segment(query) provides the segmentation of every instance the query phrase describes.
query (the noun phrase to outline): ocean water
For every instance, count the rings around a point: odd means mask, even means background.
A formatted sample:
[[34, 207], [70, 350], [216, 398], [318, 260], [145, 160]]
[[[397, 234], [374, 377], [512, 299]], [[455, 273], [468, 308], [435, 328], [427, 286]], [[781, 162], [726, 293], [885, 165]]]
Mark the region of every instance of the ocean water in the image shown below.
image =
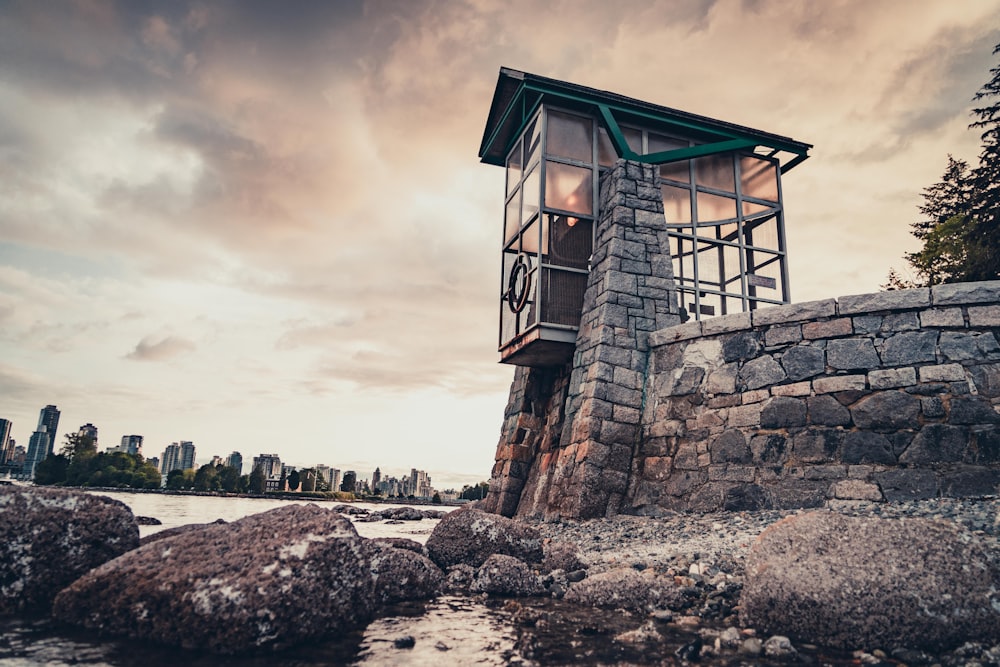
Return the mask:
[[[366, 627], [350, 634], [267, 655], [227, 657], [127, 640], [99, 638], [78, 629], [58, 625], [45, 618], [0, 617], [0, 667], [80, 665], [119, 667], [164, 667], [182, 664], [186, 667], [317, 667], [331, 665], [425, 665], [432, 667], [455, 665], [646, 665], [682, 664], [676, 656], [698, 638], [695, 632], [660, 623], [657, 628], [663, 637], [653, 642], [619, 640], [620, 635], [652, 623], [647, 617], [620, 612], [581, 608], [551, 599], [510, 600], [443, 596], [431, 601], [397, 604]], [[103, 492], [128, 504], [136, 515], [159, 518], [161, 526], [139, 526], [143, 536], [171, 527], [193, 523], [208, 523], [220, 518], [229, 521], [295, 501], [246, 498]], [[367, 537], [404, 537], [425, 543], [438, 520], [424, 520], [415, 523], [354, 522], [359, 533]], [[734, 657], [702, 659], [701, 665], [777, 664], [781, 662]], [[373, 510], [394, 505], [355, 504]], [[819, 664], [847, 664], [828, 659], [818, 659]], [[426, 506], [437, 510], [449, 507]]]

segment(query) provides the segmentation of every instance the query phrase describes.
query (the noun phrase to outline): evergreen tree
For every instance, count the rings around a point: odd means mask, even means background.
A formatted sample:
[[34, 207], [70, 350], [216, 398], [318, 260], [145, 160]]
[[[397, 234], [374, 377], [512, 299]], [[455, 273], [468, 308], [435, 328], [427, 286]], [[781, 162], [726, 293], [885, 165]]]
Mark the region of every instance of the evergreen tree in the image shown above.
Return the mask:
[[250, 474], [248, 482], [248, 489], [250, 494], [261, 494], [264, 492], [266, 484], [266, 477], [263, 469], [261, 466], [257, 466]]
[[[972, 260], [969, 273], [971, 280], [988, 280], [1000, 277], [1000, 64], [990, 69], [991, 78], [973, 97], [974, 102], [986, 102], [985, 106], [974, 108], [972, 113], [976, 119], [969, 127], [981, 130], [982, 149], [979, 158], [979, 165], [973, 170], [972, 177], [976, 195], [972, 211], [976, 224], [972, 235], [981, 250]], [[993, 55], [1000, 55], [1000, 43], [993, 48]]]
[[288, 489], [291, 491], [298, 491], [301, 481], [301, 476], [298, 470], [292, 470], [288, 475]]

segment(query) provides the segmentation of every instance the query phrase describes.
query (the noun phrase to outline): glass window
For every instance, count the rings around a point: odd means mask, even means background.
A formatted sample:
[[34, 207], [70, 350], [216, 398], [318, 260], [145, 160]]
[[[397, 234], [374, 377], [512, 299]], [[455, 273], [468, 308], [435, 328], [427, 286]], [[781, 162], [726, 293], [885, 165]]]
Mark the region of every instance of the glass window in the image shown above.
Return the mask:
[[529, 167], [536, 162], [539, 155], [539, 149], [541, 134], [540, 124], [537, 115], [524, 133], [524, 152], [525, 158], [523, 164], [525, 168]]
[[508, 157], [506, 174], [507, 182], [507, 192], [508, 196], [518, 186], [522, 173], [520, 143], [512, 151], [510, 156]]
[[598, 165], [606, 167], [611, 166], [619, 157], [609, 136], [604, 128], [600, 126], [598, 137]]
[[778, 237], [777, 216], [767, 218], [744, 223], [744, 232], [747, 245], [751, 245], [775, 250], [779, 250]]
[[559, 214], [548, 214], [544, 217], [548, 223], [550, 239], [547, 262], [555, 265], [586, 269], [592, 250], [592, 220]]
[[527, 253], [537, 255], [539, 251], [540, 231], [538, 218], [536, 217], [534, 221], [526, 227], [521, 237], [521, 251]]
[[593, 192], [592, 173], [591, 169], [564, 164], [551, 161], [546, 161], [545, 207], [591, 215], [593, 206]]
[[659, 169], [661, 178], [687, 183], [690, 182], [690, 160], [682, 160], [682, 161], [660, 164]]
[[661, 190], [663, 197], [664, 213], [667, 224], [684, 223], [691, 223], [691, 198], [689, 189], [663, 184]]
[[735, 180], [732, 153], [717, 154], [694, 159], [696, 180], [697, 185], [728, 192], [735, 192]]
[[742, 292], [740, 260], [740, 249], [735, 246], [724, 246], [723, 253], [723, 266], [725, 283], [723, 291], [734, 292], [738, 294]]
[[696, 196], [697, 198], [697, 218], [699, 222], [712, 222], [726, 220], [736, 219], [736, 200], [731, 198], [711, 194], [699, 191]]
[[770, 161], [751, 156], [740, 156], [741, 186], [743, 195], [774, 202], [778, 202], [778, 176], [776, 166]]
[[781, 269], [780, 255], [754, 250], [747, 250], [747, 280], [749, 295], [774, 299], [781, 299], [780, 291], [781, 285], [780, 275]]
[[576, 160], [589, 163], [593, 162], [592, 144], [593, 126], [591, 119], [564, 113], [558, 111], [550, 110], [548, 114], [547, 125], [547, 140], [545, 149], [547, 154]]
[[698, 257], [697, 255], [699, 284], [706, 287], [721, 290], [723, 282], [721, 274], [720, 257], [722, 251], [720, 246], [700, 242], [698, 245]]
[[622, 127], [622, 132], [629, 147], [633, 151], [638, 154], [643, 154], [642, 145], [642, 131], [634, 128]]
[[775, 211], [774, 207], [764, 205], [751, 202], [744, 200], [742, 203], [743, 216], [750, 217]]
[[523, 199], [522, 218], [522, 223], [530, 219], [538, 210], [540, 198], [540, 166], [535, 166], [526, 177], [522, 191]]
[[648, 141], [649, 153], [656, 153], [688, 147], [689, 143], [688, 141], [673, 138], [651, 132], [648, 135]]
[[738, 224], [735, 222], [729, 222], [716, 226], [715, 231], [715, 238], [726, 241], [735, 243], [738, 242]]
[[504, 245], [514, 238], [520, 227], [520, 198], [519, 193], [515, 193], [506, 206], [505, 218]]

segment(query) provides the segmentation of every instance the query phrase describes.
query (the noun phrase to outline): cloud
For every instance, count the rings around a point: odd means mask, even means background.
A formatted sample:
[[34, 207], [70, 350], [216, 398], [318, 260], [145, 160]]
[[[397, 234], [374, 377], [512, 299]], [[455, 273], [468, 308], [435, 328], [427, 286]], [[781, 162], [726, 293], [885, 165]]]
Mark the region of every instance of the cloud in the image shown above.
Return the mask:
[[133, 350], [127, 354], [125, 358], [138, 361], [165, 361], [185, 353], [194, 351], [196, 347], [193, 343], [183, 338], [174, 336], [167, 336], [158, 340], [151, 336], [147, 336], [140, 340]]

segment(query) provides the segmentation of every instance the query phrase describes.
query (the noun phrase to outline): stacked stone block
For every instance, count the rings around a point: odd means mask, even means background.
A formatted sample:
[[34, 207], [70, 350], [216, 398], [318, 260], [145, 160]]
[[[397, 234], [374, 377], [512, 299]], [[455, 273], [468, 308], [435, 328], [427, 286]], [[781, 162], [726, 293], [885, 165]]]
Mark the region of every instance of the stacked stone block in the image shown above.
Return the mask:
[[601, 179], [601, 214], [595, 233], [594, 249], [573, 361], [560, 371], [518, 370], [511, 393], [512, 403], [523, 390], [521, 386], [540, 372], [556, 372], [569, 376], [564, 393], [548, 395], [548, 412], [538, 417], [553, 429], [522, 452], [531, 465], [524, 483], [512, 482], [508, 471], [517, 471], [510, 446], [518, 437], [510, 407], [498, 450], [487, 509], [511, 515], [515, 489], [520, 488], [520, 498], [515, 511], [517, 515], [590, 517], [616, 513], [625, 499], [634, 454], [640, 441], [649, 334], [659, 329], [679, 323], [667, 234], [657, 173], [652, 166], [620, 160]]
[[997, 494], [1000, 482], [1000, 281], [851, 296], [766, 309], [672, 327], [653, 334], [640, 450], [633, 461], [628, 509], [641, 512], [665, 508], [701, 510], [816, 506], [830, 498], [880, 500]]

